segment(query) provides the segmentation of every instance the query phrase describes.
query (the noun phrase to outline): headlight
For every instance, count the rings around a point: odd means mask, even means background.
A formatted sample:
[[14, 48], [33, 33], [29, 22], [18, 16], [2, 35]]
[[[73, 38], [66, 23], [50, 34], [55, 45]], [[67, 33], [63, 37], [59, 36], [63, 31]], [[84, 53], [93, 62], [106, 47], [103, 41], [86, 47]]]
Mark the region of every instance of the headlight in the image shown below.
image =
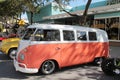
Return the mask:
[[20, 59], [23, 60], [25, 59], [25, 55], [21, 53], [20, 55]]

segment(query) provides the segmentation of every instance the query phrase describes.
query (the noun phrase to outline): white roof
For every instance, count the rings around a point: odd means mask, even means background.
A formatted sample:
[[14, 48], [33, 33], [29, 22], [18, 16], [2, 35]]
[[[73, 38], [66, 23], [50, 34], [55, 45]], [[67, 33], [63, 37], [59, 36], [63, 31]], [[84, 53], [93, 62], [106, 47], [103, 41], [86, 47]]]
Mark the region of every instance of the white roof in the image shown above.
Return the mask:
[[[28, 27], [28, 28], [32, 28], [45, 29], [54, 29], [67, 30], [77, 30], [86, 31], [97, 32], [98, 40], [98, 41], [105, 42], [105, 41], [108, 42], [107, 33], [103, 30], [95, 28], [84, 27], [82, 26], [69, 25], [65, 25], [53, 24], [34, 24], [29, 26]], [[101, 39], [101, 37], [102, 37], [102, 38]]]
[[91, 28], [83, 26], [71, 25], [67, 25], [53, 24], [33, 24], [27, 27], [30, 28], [35, 28], [48, 29], [58, 29], [71, 30], [75, 29], [78, 30], [76, 29], [81, 30], [93, 30], [91, 31], [97, 30], [101, 30], [96, 28]]

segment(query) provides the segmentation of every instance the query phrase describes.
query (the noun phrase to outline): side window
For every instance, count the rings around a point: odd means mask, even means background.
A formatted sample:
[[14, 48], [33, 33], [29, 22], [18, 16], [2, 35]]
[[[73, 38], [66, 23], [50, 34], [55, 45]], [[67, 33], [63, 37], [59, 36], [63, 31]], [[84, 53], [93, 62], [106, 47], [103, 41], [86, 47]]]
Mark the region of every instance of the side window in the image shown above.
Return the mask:
[[59, 30], [47, 30], [49, 29], [42, 30], [38, 29], [34, 36], [34, 39], [37, 41], [60, 41], [60, 34]]
[[88, 32], [90, 42], [91, 41], [96, 41], [97, 39], [96, 32]]
[[77, 31], [77, 40], [80, 41], [80, 40], [85, 41], [87, 40], [86, 33], [85, 31]]
[[63, 30], [63, 39], [66, 41], [74, 41], [75, 40], [74, 33], [75, 32], [71, 31]]
[[45, 36], [45, 41], [60, 41], [60, 34], [59, 30], [44, 30]]

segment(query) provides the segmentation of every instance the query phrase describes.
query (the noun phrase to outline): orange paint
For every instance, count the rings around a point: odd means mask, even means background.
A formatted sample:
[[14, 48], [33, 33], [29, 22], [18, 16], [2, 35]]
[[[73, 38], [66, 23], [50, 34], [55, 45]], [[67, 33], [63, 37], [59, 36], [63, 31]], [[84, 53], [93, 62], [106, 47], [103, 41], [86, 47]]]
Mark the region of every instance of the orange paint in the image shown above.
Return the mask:
[[57, 61], [59, 65], [59, 67], [63, 67], [73, 65], [80, 64], [84, 63], [91, 62], [97, 57], [108, 57], [108, 52], [109, 54], [108, 50], [109, 52], [107, 45], [108, 47], [108, 43], [106, 42], [101, 43], [99, 42], [94, 42], [90, 43], [91, 42], [87, 43], [66, 43], [60, 44], [62, 43], [58, 44], [42, 44], [32, 45], [26, 48], [26, 53], [24, 50], [20, 52], [23, 53], [25, 56], [25, 60], [23, 61], [18, 59], [19, 62], [22, 63], [26, 64], [27, 66], [27, 68], [40, 68], [41, 65], [45, 60], [52, 59]]

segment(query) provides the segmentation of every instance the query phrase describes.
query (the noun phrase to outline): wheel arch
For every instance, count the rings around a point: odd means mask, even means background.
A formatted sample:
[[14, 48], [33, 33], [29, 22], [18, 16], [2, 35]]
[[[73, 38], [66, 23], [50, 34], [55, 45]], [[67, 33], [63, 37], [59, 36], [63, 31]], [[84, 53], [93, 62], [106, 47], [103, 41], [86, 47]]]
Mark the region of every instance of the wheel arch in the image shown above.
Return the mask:
[[17, 49], [17, 47], [11, 47], [8, 51], [8, 56], [10, 54], [10, 50], [15, 49]]
[[107, 58], [104, 56], [100, 56], [102, 57], [95, 57], [93, 60], [93, 64], [98, 65], [100, 65], [103, 60]]
[[8, 51], [8, 55], [10, 52], [10, 50], [15, 49], [17, 49], [17, 47], [11, 47]]
[[54, 62], [55, 64], [55, 68], [58, 69], [60, 68], [58, 63], [57, 60], [53, 59], [48, 59], [44, 61], [43, 61], [40, 66], [39, 68], [39, 72], [44, 62], [50, 60]]

